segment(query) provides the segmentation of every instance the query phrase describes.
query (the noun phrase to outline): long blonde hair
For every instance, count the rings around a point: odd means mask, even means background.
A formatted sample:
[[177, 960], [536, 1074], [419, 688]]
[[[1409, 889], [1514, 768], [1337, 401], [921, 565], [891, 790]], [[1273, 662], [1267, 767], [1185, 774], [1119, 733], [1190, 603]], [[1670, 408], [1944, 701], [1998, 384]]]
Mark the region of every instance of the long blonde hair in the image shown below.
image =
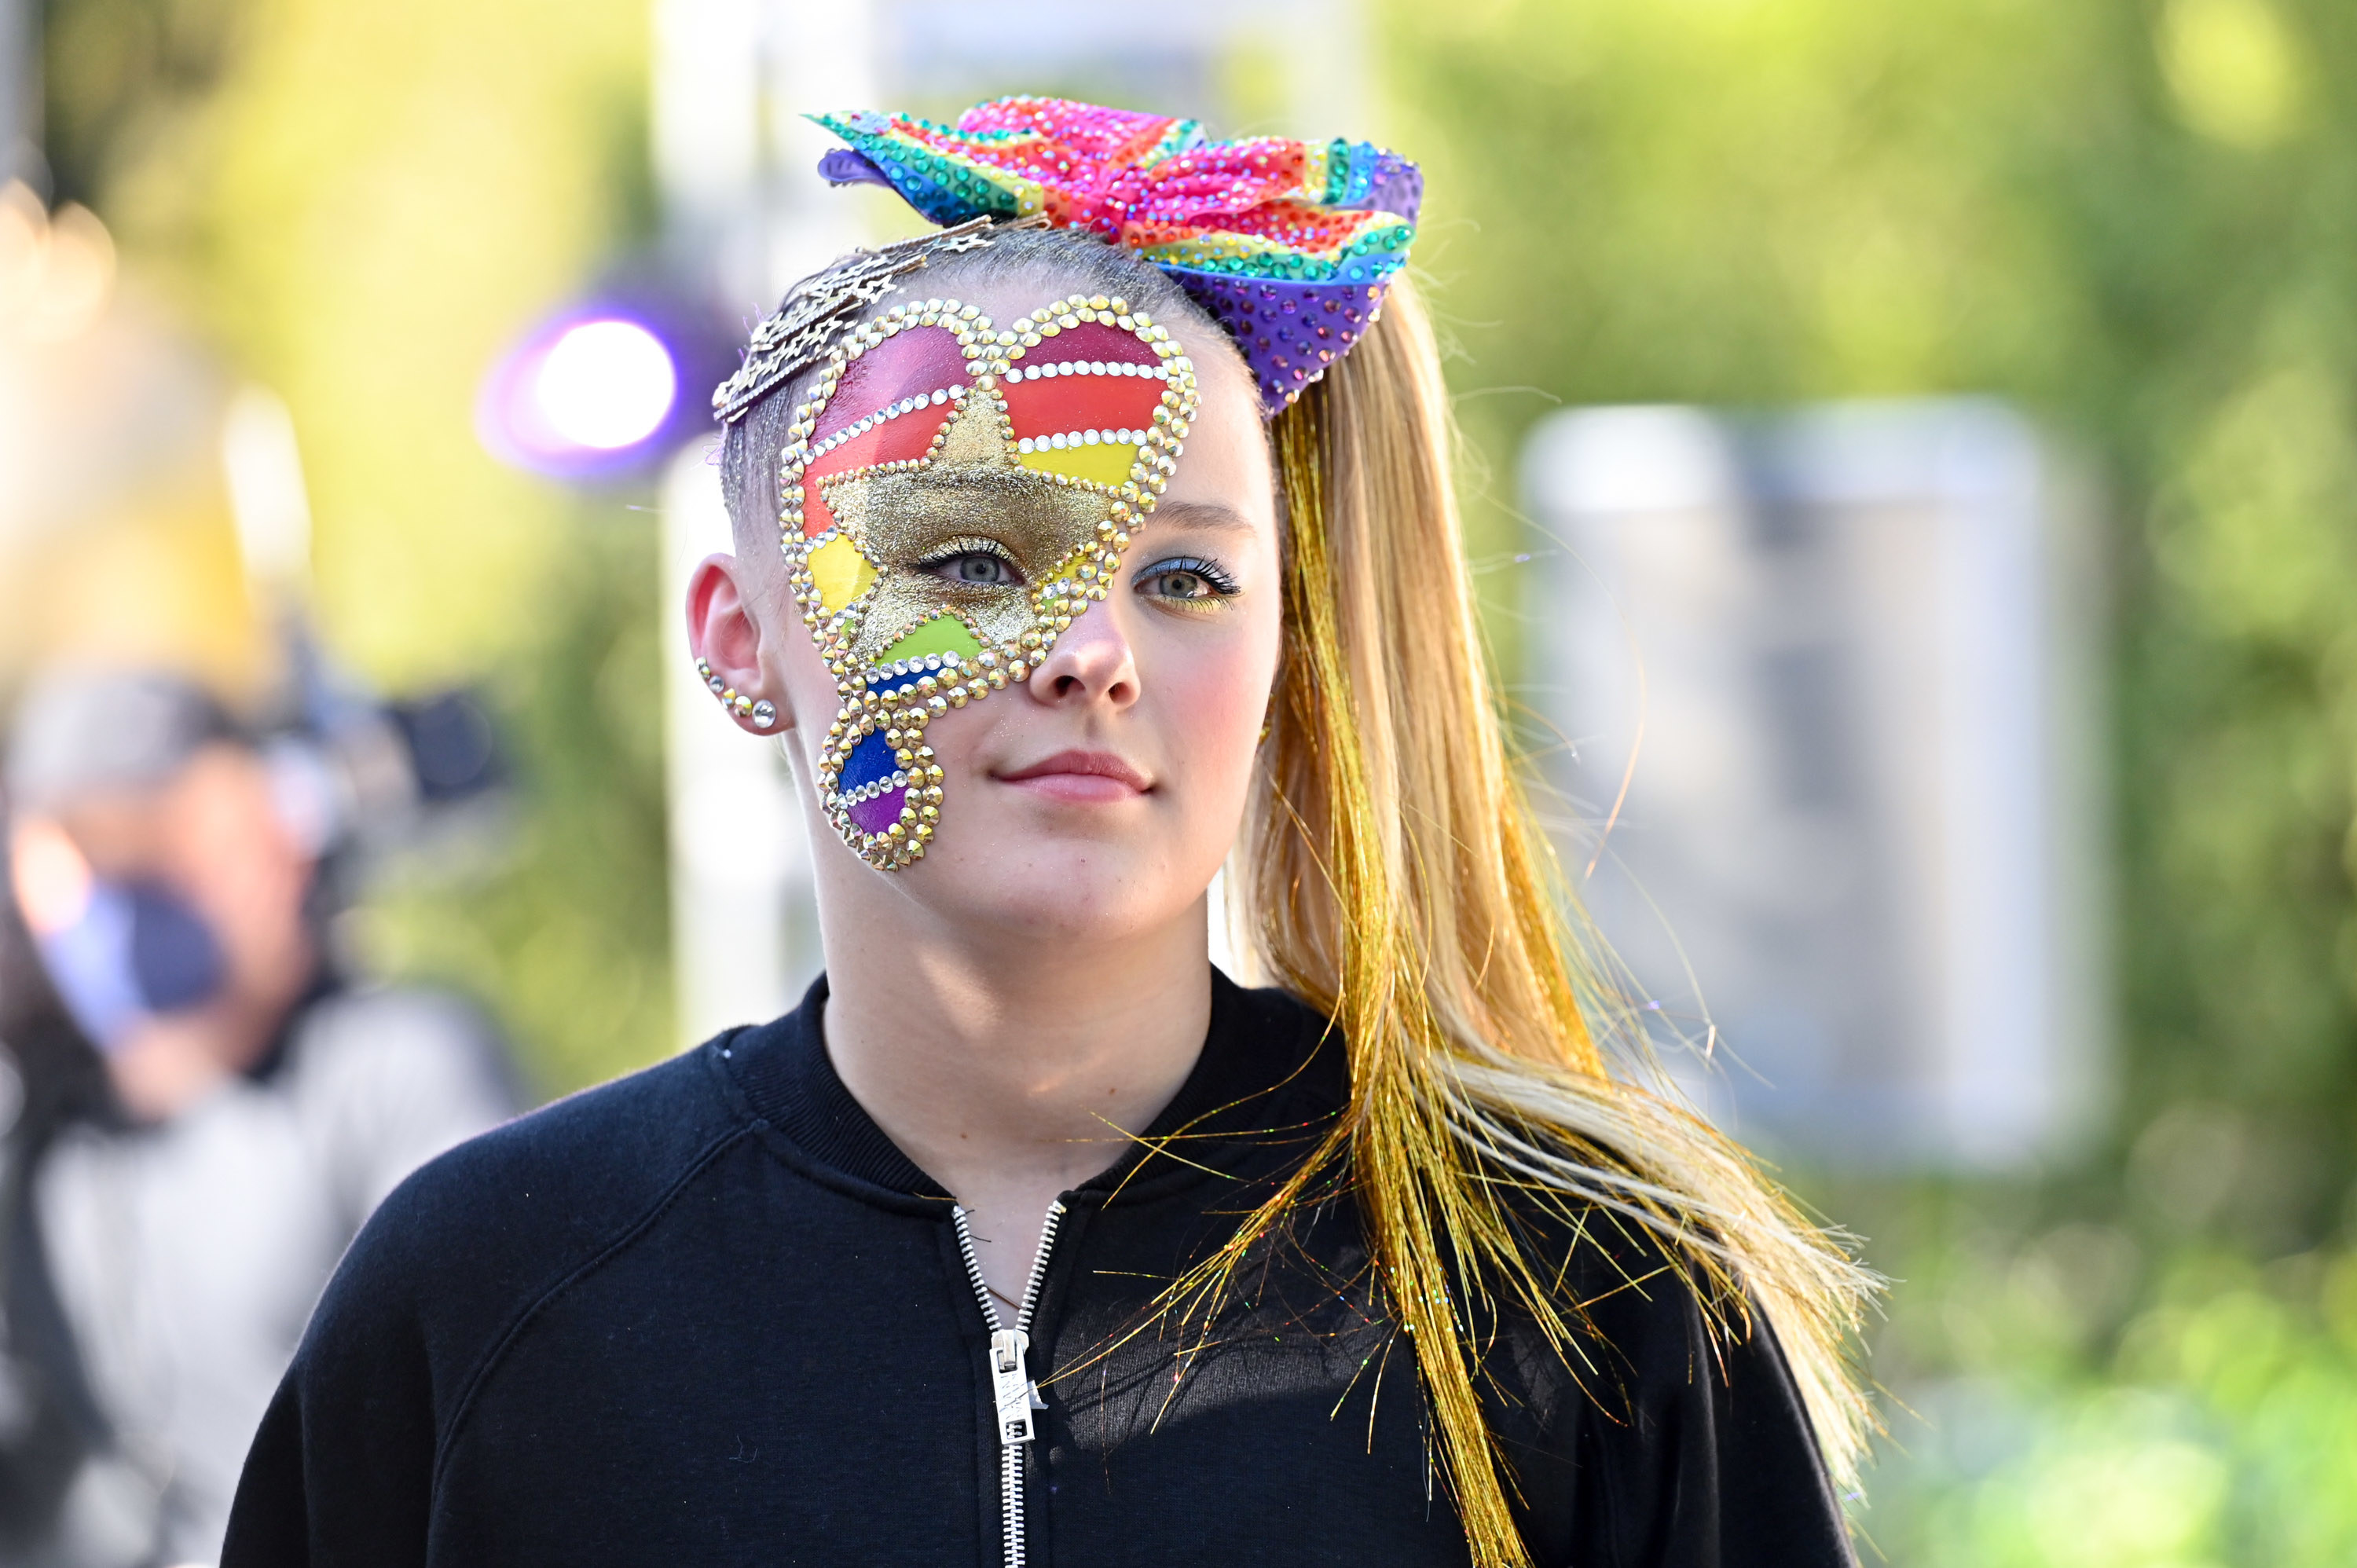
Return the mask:
[[1391, 1305], [1413, 1339], [1444, 1463], [1478, 1565], [1517, 1568], [1529, 1563], [1479, 1399], [1469, 1309], [1492, 1289], [1507, 1293], [1567, 1352], [1577, 1305], [1554, 1298], [1550, 1267], [1518, 1245], [1509, 1201], [1602, 1208], [1650, 1230], [1683, 1264], [1717, 1332], [1752, 1333], [1755, 1309], [1781, 1340], [1833, 1476], [1853, 1479], [1873, 1417], [1848, 1352], [1874, 1282], [1833, 1237], [1809, 1223], [1740, 1148], [1631, 1071], [1643, 1058], [1624, 995], [1582, 924], [1510, 763], [1472, 601], [1451, 477], [1454, 428], [1429, 323], [1412, 283], [1397, 278], [1368, 335], [1272, 424], [1286, 519], [1286, 650], [1258, 784], [1228, 881], [1238, 946], [1263, 972], [1334, 1018], [1350, 1053], [1351, 1105], [1320, 1154], [1178, 1292], [1213, 1285], [1308, 1188], [1318, 1171], [1346, 1161]]

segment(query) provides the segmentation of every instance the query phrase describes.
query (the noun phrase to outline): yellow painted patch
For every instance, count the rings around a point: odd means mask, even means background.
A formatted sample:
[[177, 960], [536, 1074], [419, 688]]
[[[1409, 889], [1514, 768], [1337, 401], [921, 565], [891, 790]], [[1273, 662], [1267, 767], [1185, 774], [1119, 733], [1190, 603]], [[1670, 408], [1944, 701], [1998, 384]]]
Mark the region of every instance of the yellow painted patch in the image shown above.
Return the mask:
[[[1080, 575], [1081, 567], [1096, 560], [1094, 550], [1084, 543], [1070, 552], [1035, 583], [1032, 590], [1035, 602], [1062, 588], [1081, 587], [1084, 584]], [[1109, 575], [1097, 580], [1108, 583], [1112, 580]]]
[[823, 606], [831, 614], [840, 610], [866, 592], [876, 580], [877, 571], [846, 537], [838, 536], [809, 553], [807, 564]]
[[1138, 451], [1133, 445], [1085, 446], [1018, 454], [1017, 460], [1024, 467], [1044, 472], [1055, 473], [1110, 486], [1117, 486], [1129, 479]]

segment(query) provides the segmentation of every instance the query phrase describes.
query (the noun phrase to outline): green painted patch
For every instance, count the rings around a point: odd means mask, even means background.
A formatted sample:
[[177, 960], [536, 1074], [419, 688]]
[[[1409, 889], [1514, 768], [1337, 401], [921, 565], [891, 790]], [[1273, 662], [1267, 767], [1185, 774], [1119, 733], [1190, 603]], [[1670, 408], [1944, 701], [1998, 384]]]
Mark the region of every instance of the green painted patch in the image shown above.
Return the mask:
[[954, 616], [944, 614], [915, 628], [885, 652], [880, 662], [886, 663], [953, 652], [963, 658], [976, 657], [983, 648], [970, 629]]

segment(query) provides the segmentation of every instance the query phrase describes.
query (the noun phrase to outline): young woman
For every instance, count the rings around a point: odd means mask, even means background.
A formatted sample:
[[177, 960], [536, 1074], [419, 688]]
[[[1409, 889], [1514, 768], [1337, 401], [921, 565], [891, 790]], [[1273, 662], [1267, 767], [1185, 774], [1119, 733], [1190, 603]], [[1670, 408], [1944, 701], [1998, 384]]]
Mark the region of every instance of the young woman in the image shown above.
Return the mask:
[[[1804, 1564], [1849, 1561], [1829, 1482], [1857, 1459], [1865, 1409], [1842, 1355], [1863, 1276], [1713, 1132], [1615, 1069], [1622, 1013], [1570, 927], [1507, 764], [1478, 644], [1451, 498], [1447, 405], [1425, 319], [1398, 270], [1415, 215], [1415, 169], [1363, 144], [1206, 143], [1189, 123], [1021, 98], [980, 107], [952, 127], [872, 114], [827, 120], [851, 145], [828, 172], [892, 184], [945, 231], [844, 262], [797, 288], [716, 398], [739, 553], [705, 562], [691, 588], [690, 633], [715, 691], [749, 733], [780, 736], [804, 787], [828, 971], [797, 1011], [465, 1145], [396, 1193], [350, 1252], [253, 1451], [230, 1536], [231, 1563], [612, 1563]], [[1223, 865], [1236, 933], [1271, 990], [1241, 990], [1209, 963], [1206, 891]]]

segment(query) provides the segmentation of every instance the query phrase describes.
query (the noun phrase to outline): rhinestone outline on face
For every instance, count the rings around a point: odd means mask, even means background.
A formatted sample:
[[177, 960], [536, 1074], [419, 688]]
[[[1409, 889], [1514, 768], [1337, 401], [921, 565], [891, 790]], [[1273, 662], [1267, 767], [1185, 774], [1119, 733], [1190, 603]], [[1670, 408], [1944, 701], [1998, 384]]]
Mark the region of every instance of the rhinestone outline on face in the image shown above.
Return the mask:
[[[899, 870], [922, 858], [942, 821], [944, 773], [923, 735], [933, 718], [1028, 679], [1064, 629], [1106, 594], [1134, 531], [1152, 512], [1173, 473], [1200, 401], [1193, 365], [1168, 328], [1116, 296], [1074, 295], [1040, 306], [1006, 328], [998, 328], [974, 306], [942, 298], [903, 302], [856, 328], [828, 353], [817, 382], [797, 405], [779, 460], [780, 542], [794, 602], [836, 682], [841, 707], [819, 749], [818, 787], [828, 818], [848, 847], [878, 870]], [[1093, 493], [1103, 504], [1092, 533], [1028, 586], [1028, 624], [1012, 635], [991, 635], [945, 593], [931, 618], [893, 633], [899, 640], [944, 617], [954, 618], [981, 650], [971, 656], [949, 651], [890, 660], [856, 652], [866, 612], [876, 603], [882, 576], [854, 527], [828, 508], [827, 527], [805, 536], [807, 470], [842, 440], [843, 431], [813, 439], [854, 362], [904, 330], [937, 327], [951, 331], [963, 355], [966, 386], [895, 399], [846, 427], [873, 429], [924, 408], [949, 411], [923, 456], [824, 475], [812, 481], [823, 487], [884, 475], [971, 474], [985, 469], [1040, 489]], [[1132, 425], [1071, 431], [1060, 446], [1026, 436], [1019, 451], [1005, 386], [1069, 375], [1103, 376], [1117, 386], [1149, 381], [1161, 387], [1150, 420]], [[1100, 371], [1098, 359], [1072, 364], [1056, 355], [1055, 338], [1091, 322], [1128, 335], [1153, 357], [1135, 371]], [[1103, 450], [1109, 436], [1134, 436], [1135, 461], [1118, 484], [1048, 470], [1021, 459], [1077, 447]], [[869, 575], [839, 606], [830, 604], [812, 566], [813, 556], [846, 540]], [[891, 768], [846, 788], [844, 772], [862, 743], [878, 735], [891, 749]], [[987, 454], [978, 462], [946, 464], [942, 459], [955, 430], [969, 439], [985, 418]], [[878, 826], [874, 804], [898, 790], [899, 811]], [[1034, 354], [1056, 369], [1041, 379], [1024, 361]]]

